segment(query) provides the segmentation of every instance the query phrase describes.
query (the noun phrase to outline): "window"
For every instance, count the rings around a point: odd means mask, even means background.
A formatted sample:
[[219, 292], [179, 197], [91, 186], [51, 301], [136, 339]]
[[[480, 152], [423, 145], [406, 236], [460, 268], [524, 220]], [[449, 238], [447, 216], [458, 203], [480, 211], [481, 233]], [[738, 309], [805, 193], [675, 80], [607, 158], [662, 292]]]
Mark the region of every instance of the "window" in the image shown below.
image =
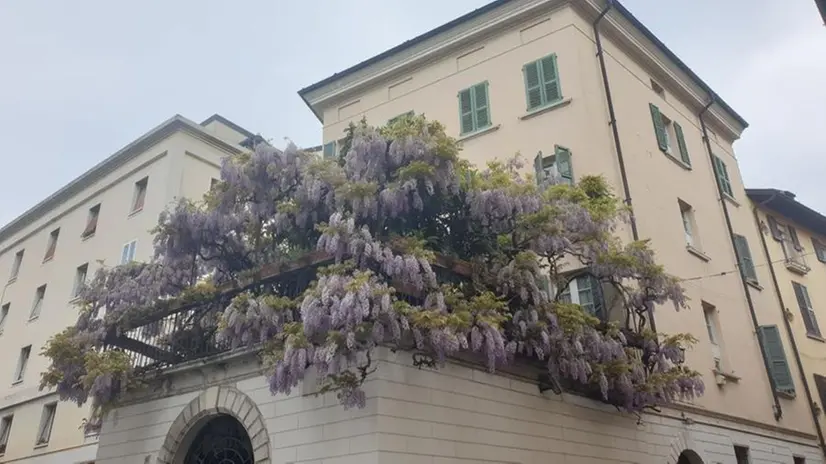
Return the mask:
[[460, 91], [458, 95], [461, 131], [462, 135], [471, 133], [491, 126], [490, 110], [488, 92], [488, 83], [484, 82]]
[[390, 126], [396, 123], [405, 119], [412, 118], [415, 114], [413, 110], [406, 112], [396, 116], [388, 120], [387, 125]]
[[809, 270], [805, 257], [805, 253], [795, 228], [789, 225], [779, 224], [773, 216], [767, 215], [767, 220], [772, 236], [775, 240], [780, 242], [784, 252], [787, 268], [799, 273], [804, 274]]
[[805, 457], [799, 456], [793, 456], [793, 464], [805, 464], [805, 461], [806, 463]]
[[560, 295], [559, 300], [566, 303], [572, 303], [580, 305], [585, 312], [601, 319], [605, 317], [604, 310], [604, 304], [601, 284], [598, 279], [590, 275], [584, 275], [571, 280], [568, 286]]
[[808, 293], [807, 287], [796, 282], [792, 282], [793, 287], [805, 327], [808, 335], [809, 334], [820, 338], [821, 334], [811, 300]]
[[31, 352], [31, 344], [21, 349], [15, 374], [13, 383], [17, 383], [22, 382], [24, 377], [26, 368], [28, 363]]
[[120, 264], [126, 264], [130, 262], [134, 261], [135, 254], [136, 250], [136, 239], [123, 246], [122, 251], [121, 260]]
[[0, 334], [2, 334], [5, 323], [8, 317], [8, 316], [10, 309], [10, 303], [5, 303], [0, 309]]
[[42, 307], [45, 296], [46, 289], [46, 285], [43, 285], [36, 290], [35, 297], [30, 315], [30, 320], [38, 318], [41, 312]]
[[336, 153], [336, 142], [334, 141], [323, 145], [323, 157], [326, 159], [335, 157]]
[[15, 255], [12, 267], [10, 276], [9, 281], [13, 281], [18, 277], [22, 263], [23, 258], [25, 249], [20, 249]]
[[80, 296], [80, 293], [85, 285], [88, 272], [88, 262], [82, 265], [77, 267], [71, 297], [76, 298]]
[[678, 203], [680, 210], [684, 233], [687, 246], [700, 250], [699, 241], [696, 233], [697, 229], [693, 207], [685, 202], [678, 199]]
[[523, 71], [526, 92], [527, 108], [528, 112], [557, 102], [561, 100], [562, 96], [558, 73], [557, 60], [556, 55], [552, 54], [533, 62], [524, 65]]
[[50, 234], [46, 251], [43, 261], [45, 262], [51, 260], [54, 256], [59, 236], [60, 228], [53, 230]]
[[756, 273], [756, 269], [754, 263], [747, 240], [745, 236], [735, 234], [734, 237], [735, 250], [737, 254], [739, 265], [748, 281], [756, 284], [758, 281]]
[[216, 186], [220, 184], [220, 179], [212, 178], [210, 180], [210, 190], [212, 190], [216, 188]]
[[546, 156], [540, 151], [535, 158], [534, 162], [535, 174], [537, 181], [540, 185], [546, 181], [552, 184], [562, 183], [573, 184], [574, 179], [572, 169], [571, 153], [569, 149], [559, 146], [555, 146], [555, 151], [554, 155]]
[[729, 176], [726, 165], [718, 156], [712, 155], [713, 158], [714, 168], [719, 186], [723, 193], [731, 198], [734, 198], [731, 182]]
[[9, 415], [4, 417], [0, 421], [0, 457], [5, 453], [8, 442], [13, 421], [13, 415]]
[[142, 210], [144, 206], [145, 202], [148, 185], [148, 177], [143, 178], [135, 183], [133, 201], [132, 205], [131, 214]]
[[657, 94], [664, 99], [665, 97], [665, 92], [662, 86], [652, 79], [650, 79], [650, 84], [653, 91]]
[[817, 258], [820, 262], [826, 263], [826, 244], [822, 243], [817, 239], [812, 236], [812, 242], [814, 251]]
[[55, 418], [57, 403], [51, 403], [44, 406], [41, 418], [37, 440], [35, 446], [40, 445], [44, 445], [49, 442], [54, 420]]
[[659, 149], [663, 152], [676, 159], [678, 156], [680, 162], [687, 166], [691, 165], [690, 157], [688, 153], [683, 131], [680, 125], [666, 117], [662, 114], [657, 106], [653, 104], [649, 104], [651, 114], [656, 138]]
[[722, 365], [721, 337], [718, 322], [717, 312], [715, 307], [705, 302], [702, 302], [702, 306], [704, 318], [711, 347], [715, 370], [719, 372], [723, 372]]
[[760, 326], [758, 332], [761, 347], [768, 361], [770, 374], [774, 382], [776, 390], [781, 393], [794, 394], [795, 389], [787, 360], [781, 339], [779, 330], [776, 325], [768, 325], [766, 326]]
[[736, 464], [750, 464], [749, 452], [749, 448], [745, 446], [741, 446], [735, 445], [734, 447], [736, 462]]
[[86, 225], [81, 235], [81, 238], [84, 239], [91, 237], [95, 234], [99, 216], [101, 204], [98, 204], [89, 209], [87, 221]]

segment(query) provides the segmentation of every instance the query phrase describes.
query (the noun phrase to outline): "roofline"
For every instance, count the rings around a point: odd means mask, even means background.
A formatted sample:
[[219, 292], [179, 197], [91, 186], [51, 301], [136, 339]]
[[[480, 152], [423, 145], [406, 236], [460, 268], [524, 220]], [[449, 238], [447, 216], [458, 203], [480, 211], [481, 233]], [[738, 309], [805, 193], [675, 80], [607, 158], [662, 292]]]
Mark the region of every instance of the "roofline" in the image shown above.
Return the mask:
[[186, 131], [213, 144], [230, 153], [239, 153], [243, 150], [215, 136], [196, 123], [180, 115], [176, 114], [105, 159], [17, 217], [0, 229], [0, 244], [71, 197], [81, 192], [86, 188], [159, 142], [178, 131]]
[[[298, 94], [319, 120], [323, 122], [323, 118], [319, 115], [306, 98], [306, 94], [343, 78], [358, 71], [368, 67], [437, 35], [500, 7], [514, 0], [496, 0], [490, 3], [392, 48], [324, 79], [299, 90]], [[618, 11], [663, 53], [702, 88], [727, 112], [744, 128], [748, 128], [748, 122], [715, 93], [708, 84], [704, 81], [680, 59], [627, 9], [617, 0], [607, 0]]]
[[826, 23], [826, 0], [815, 0], [815, 2], [817, 6], [823, 21], [825, 25]]
[[214, 121], [217, 121], [229, 127], [243, 135], [248, 138], [254, 137], [257, 134], [255, 134], [224, 117], [216, 113], [211, 116], [205, 120], [199, 125], [205, 126]]
[[[790, 192], [778, 189], [768, 188], [760, 188], [758, 189], [745, 189], [748, 197], [759, 206], [762, 206], [773, 211], [780, 213], [799, 224], [803, 225], [826, 238], [826, 216], [802, 203], [796, 200], [795, 195]], [[783, 202], [799, 211], [782, 211], [772, 205], [774, 201]]]

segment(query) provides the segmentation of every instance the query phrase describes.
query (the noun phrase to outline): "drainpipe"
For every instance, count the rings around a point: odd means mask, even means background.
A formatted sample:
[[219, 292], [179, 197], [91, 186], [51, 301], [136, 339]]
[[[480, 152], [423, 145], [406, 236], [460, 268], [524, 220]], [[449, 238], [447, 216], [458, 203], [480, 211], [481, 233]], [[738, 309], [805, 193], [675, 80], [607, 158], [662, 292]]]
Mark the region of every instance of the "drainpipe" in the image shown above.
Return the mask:
[[747, 303], [749, 310], [753, 327], [757, 335], [760, 346], [760, 350], [766, 374], [769, 382], [774, 403], [774, 416], [776, 421], [779, 421], [782, 416], [782, 409], [776, 389], [776, 385], [771, 374], [769, 361], [763, 349], [763, 342], [762, 335], [759, 329], [759, 324], [747, 281], [743, 268], [739, 264], [741, 260], [735, 244], [734, 233], [723, 190], [718, 177], [717, 167], [713, 160], [714, 155], [710, 142], [706, 125], [703, 117], [706, 112], [716, 101], [716, 96], [713, 92], [709, 92], [710, 100], [708, 104], [701, 110], [698, 116], [700, 121], [705, 145], [708, 153], [708, 157], [713, 169], [714, 178], [720, 200], [731, 245], [734, 251], [742, 287], [745, 294]]
[[[803, 385], [806, 398], [809, 403], [810, 409], [815, 426], [819, 443], [824, 456], [826, 456], [826, 443], [814, 404], [812, 393], [808, 383], [797, 344], [795, 339], [793, 330], [789, 321], [785, 314], [786, 308], [778, 282], [773, 263], [761, 226], [757, 210], [757, 206], [753, 206], [752, 209], [755, 223], [757, 226], [762, 247], [765, 256], [767, 260], [772, 282], [781, 310], [781, 315], [788, 337], [790, 341], [796, 365], [799, 371]], [[759, 206], [763, 206], [769, 203], [776, 197], [776, 193], [769, 198], [759, 203]], [[822, 408], [826, 408], [826, 405], [821, 405]]]
[[[609, 126], [611, 126], [614, 143], [619, 167], [620, 171], [625, 203], [628, 207], [632, 208], [632, 202], [622, 148], [618, 130], [616, 116], [604, 58], [604, 55], [599, 28], [601, 21], [614, 6], [613, 0], [607, 0], [606, 6], [599, 14], [593, 23], [593, 27], [597, 51], [596, 55], [598, 58], [607, 104], [609, 116]], [[633, 209], [631, 208], [630, 220], [630, 224], [633, 240], [636, 241], [640, 240]], [[647, 316], [652, 330], [656, 333], [656, 326], [653, 313], [653, 308], [649, 307], [647, 311]]]

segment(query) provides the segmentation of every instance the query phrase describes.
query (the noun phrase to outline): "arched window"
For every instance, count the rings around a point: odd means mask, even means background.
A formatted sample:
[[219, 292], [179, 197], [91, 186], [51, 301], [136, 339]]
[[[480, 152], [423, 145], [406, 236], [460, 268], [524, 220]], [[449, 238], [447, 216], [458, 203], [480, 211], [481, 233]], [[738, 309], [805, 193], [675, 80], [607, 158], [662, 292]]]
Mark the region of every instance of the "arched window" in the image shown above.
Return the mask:
[[219, 415], [206, 423], [197, 434], [191, 444], [184, 460], [184, 464], [254, 464], [254, 457], [250, 438], [243, 425], [234, 418], [228, 415]]

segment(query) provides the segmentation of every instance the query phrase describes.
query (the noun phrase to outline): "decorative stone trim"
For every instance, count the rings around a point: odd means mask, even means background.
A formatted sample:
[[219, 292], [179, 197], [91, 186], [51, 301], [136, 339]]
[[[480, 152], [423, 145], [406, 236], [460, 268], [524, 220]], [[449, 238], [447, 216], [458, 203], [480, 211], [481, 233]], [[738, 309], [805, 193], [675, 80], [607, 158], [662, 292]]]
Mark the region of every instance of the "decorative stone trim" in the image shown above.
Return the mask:
[[196, 424], [202, 424], [211, 416], [222, 414], [230, 415], [243, 425], [249, 435], [253, 450], [255, 464], [270, 464], [270, 451], [269, 434], [260, 411], [253, 400], [236, 388], [228, 386], [213, 386], [204, 391], [184, 408], [170, 427], [163, 445], [158, 454], [156, 464], [174, 464], [175, 454], [181, 448], [188, 446], [187, 439]]

